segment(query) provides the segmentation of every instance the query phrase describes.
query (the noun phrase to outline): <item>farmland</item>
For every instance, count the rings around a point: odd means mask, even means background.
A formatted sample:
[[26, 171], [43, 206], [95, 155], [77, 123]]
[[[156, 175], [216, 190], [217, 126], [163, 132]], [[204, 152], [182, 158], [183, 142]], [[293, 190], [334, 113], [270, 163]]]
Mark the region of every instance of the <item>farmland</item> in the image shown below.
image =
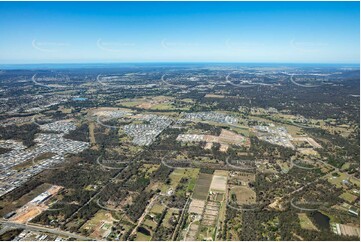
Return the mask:
[[[16, 223], [23, 228], [30, 225], [70, 235], [60, 239], [68, 240], [71, 236], [96, 240], [135, 241], [201, 241], [316, 240], [323, 241], [346, 240], [358, 240], [357, 229], [359, 225], [359, 114], [359, 97], [356, 92], [359, 88], [359, 71], [349, 67], [295, 66], [212, 65], [139, 65], [123, 66], [119, 64], [113, 67], [9, 70], [0, 70], [0, 97], [3, 103], [0, 126], [0, 214], [3, 218], [1, 231], [6, 231], [6, 223]], [[33, 238], [38, 237], [25, 229], [6, 232], [2, 238]], [[315, 82], [317, 87], [296, 86], [292, 81], [309, 84]], [[49, 239], [57, 238], [52, 233]]]

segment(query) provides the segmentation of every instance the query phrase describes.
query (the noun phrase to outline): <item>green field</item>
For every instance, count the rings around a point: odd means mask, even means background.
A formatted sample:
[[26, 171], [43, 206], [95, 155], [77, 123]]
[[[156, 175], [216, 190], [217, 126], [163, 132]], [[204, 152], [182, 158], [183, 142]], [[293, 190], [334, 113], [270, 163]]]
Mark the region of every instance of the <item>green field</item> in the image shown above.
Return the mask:
[[137, 232], [137, 234], [135, 240], [136, 241], [149, 241], [151, 238], [151, 236], [146, 235], [140, 232]]
[[317, 230], [316, 226], [315, 226], [307, 215], [306, 213], [299, 213], [298, 215], [297, 213], [300, 224], [301, 228], [307, 230]]
[[345, 173], [338, 173], [339, 176], [334, 178], [333, 176], [329, 177], [328, 180], [329, 182], [337, 187], [342, 187], [342, 182], [343, 180], [347, 180], [349, 177], [350, 176]]
[[358, 197], [357, 196], [352, 194], [348, 192], [346, 192], [342, 194], [341, 193], [340, 198], [341, 198], [346, 201], [350, 203], [351, 203], [355, 202]]
[[154, 230], [156, 228], [157, 224], [156, 222], [150, 219], [146, 219], [143, 223], [143, 225], [144, 225], [150, 229], [148, 230]]
[[190, 181], [189, 182], [187, 190], [191, 192], [194, 188], [195, 182], [199, 172], [199, 169], [195, 168], [190, 168], [188, 169], [176, 169], [169, 175], [170, 181], [171, 179], [170, 184], [163, 184], [161, 190], [164, 194], [165, 193], [171, 188], [174, 191], [182, 178], [186, 178]]
[[168, 210], [163, 220], [163, 221], [162, 225], [168, 228], [171, 228], [172, 226], [169, 222], [172, 216], [175, 215], [179, 215], [179, 211], [176, 209], [171, 208], [169, 209]]
[[156, 203], [152, 208], [150, 211], [151, 213], [160, 214], [164, 211], [165, 207], [163, 205]]

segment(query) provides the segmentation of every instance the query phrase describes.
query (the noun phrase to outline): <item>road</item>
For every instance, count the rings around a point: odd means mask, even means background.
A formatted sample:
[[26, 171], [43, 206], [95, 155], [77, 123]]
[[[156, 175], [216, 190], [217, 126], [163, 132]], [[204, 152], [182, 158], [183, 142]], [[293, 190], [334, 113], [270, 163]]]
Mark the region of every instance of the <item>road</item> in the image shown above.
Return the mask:
[[153, 206], [154, 202], [158, 199], [159, 195], [158, 194], [154, 196], [149, 203], [141, 216], [138, 220], [137, 224], [133, 230], [132, 231], [130, 235], [131, 236], [136, 234], [138, 228], [142, 223], [144, 220], [146, 216], [149, 212]]
[[180, 226], [182, 225], [182, 221], [185, 213], [188, 211], [187, 209], [189, 205], [191, 200], [191, 196], [189, 196], [182, 210], [182, 212], [178, 221], [179, 221], [175, 229], [173, 234], [172, 235], [172, 239], [170, 240], [174, 241], [176, 240], [176, 236], [180, 233]]
[[44, 232], [53, 234], [65, 237], [69, 237], [84, 241], [88, 240], [92, 240], [90, 238], [77, 234], [61, 230], [57, 228], [49, 228], [41, 225], [29, 223], [25, 224], [21, 224], [12, 222], [10, 222], [4, 219], [0, 219], [0, 223], [5, 226], [8, 226], [14, 228], [26, 229], [27, 230], [39, 232]]
[[196, 219], [189, 223], [189, 224], [185, 233], [185, 236], [183, 240], [186, 241], [187, 241], [187, 236], [189, 232], [191, 225], [196, 222], [200, 221], [200, 218], [197, 217]]

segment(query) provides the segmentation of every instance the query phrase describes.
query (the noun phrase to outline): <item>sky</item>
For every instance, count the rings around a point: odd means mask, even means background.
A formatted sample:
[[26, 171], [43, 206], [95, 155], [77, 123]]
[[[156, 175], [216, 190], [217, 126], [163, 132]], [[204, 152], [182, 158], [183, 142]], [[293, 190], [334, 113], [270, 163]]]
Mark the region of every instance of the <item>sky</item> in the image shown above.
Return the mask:
[[309, 63], [359, 63], [360, 55], [360, 2], [354, 2], [0, 2], [0, 64], [69, 63], [153, 62], [216, 62]]

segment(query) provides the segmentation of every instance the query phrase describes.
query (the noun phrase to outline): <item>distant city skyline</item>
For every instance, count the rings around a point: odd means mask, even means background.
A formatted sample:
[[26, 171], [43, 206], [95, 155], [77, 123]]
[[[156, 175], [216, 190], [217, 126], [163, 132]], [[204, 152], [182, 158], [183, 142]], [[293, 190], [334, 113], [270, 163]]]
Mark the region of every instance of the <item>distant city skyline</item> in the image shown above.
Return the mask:
[[360, 2], [354, 2], [0, 2], [0, 31], [3, 35], [0, 41], [0, 64], [74, 63], [114, 63], [177, 62], [290, 63], [341, 63], [359, 64], [360, 54]]

